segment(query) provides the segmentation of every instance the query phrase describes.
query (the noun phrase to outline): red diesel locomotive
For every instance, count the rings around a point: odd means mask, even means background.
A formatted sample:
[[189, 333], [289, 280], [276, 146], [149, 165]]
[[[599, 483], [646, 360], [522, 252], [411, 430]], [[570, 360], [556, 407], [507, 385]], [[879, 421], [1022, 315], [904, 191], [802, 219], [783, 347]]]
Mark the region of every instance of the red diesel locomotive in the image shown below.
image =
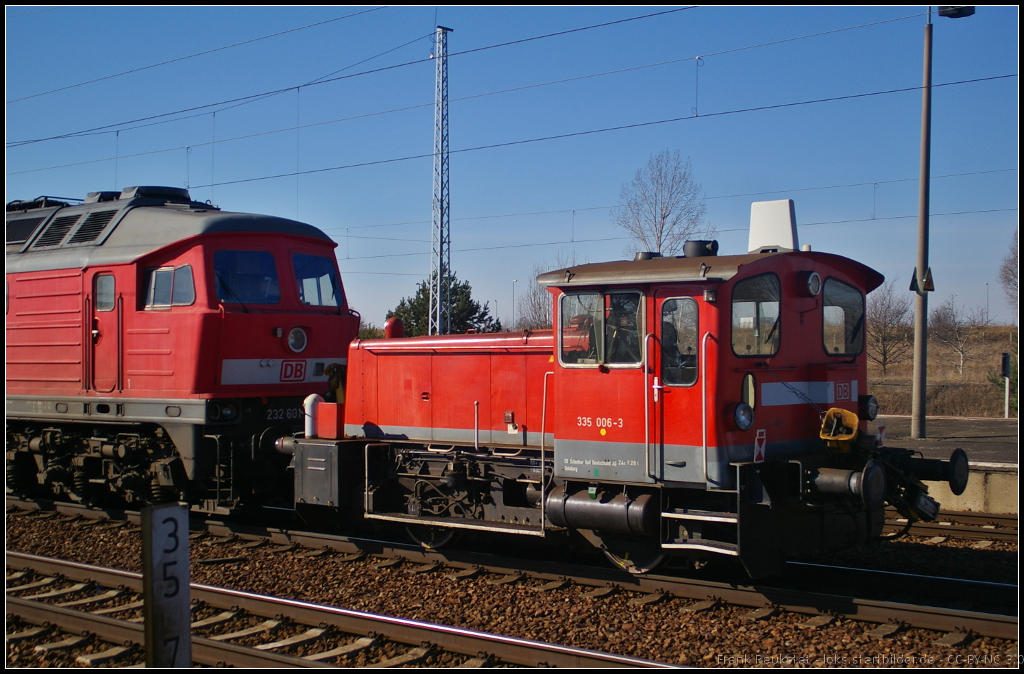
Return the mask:
[[886, 502], [912, 520], [935, 518], [938, 508], [921, 480], [948, 480], [955, 494], [966, 488], [968, 464], [961, 449], [947, 462], [914, 458], [909, 450], [879, 447], [867, 424], [877, 415], [877, 402], [866, 393], [865, 295], [884, 280], [877, 271], [838, 255], [799, 250], [791, 201], [754, 204], [748, 255], [717, 256], [717, 242], [688, 242], [685, 257], [667, 258], [641, 252], [634, 261], [588, 264], [542, 274], [537, 280], [553, 294], [553, 331], [354, 341], [350, 347], [344, 404], [310, 405], [323, 417], [302, 438], [281, 438], [278, 449], [294, 455], [295, 497], [299, 510], [403, 523], [424, 546], [438, 546], [460, 529], [540, 537], [581, 536], [630, 573], [649, 572], [668, 557], [736, 556], [754, 578], [775, 573], [786, 556], [805, 551], [854, 545], [880, 536]]
[[181, 498], [201, 511], [227, 513], [247, 503], [279, 502], [291, 507], [288, 459], [274, 451], [274, 440], [302, 429], [301, 399], [313, 390], [325, 390], [333, 371], [344, 366], [347, 346], [357, 333], [359, 317], [348, 309], [330, 238], [314, 227], [282, 218], [226, 212], [191, 200], [186, 189], [136, 186], [120, 192], [94, 192], [77, 206], [51, 198], [8, 203], [6, 233], [6, 319], [7, 491], [61, 495], [85, 502], [114, 501], [133, 504]]

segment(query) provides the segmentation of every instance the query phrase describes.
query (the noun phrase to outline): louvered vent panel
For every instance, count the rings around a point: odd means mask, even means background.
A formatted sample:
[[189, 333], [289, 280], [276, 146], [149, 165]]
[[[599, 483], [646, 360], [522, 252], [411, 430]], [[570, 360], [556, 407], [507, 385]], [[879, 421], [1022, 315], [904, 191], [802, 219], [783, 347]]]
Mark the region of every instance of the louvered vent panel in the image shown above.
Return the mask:
[[44, 217], [36, 217], [11, 221], [6, 224], [6, 244], [23, 243], [29, 240], [38, 226], [44, 219]]
[[93, 241], [97, 239], [107, 225], [118, 211], [114, 210], [97, 212], [90, 213], [85, 220], [68, 242], [71, 244], [81, 243]]
[[66, 234], [77, 221], [81, 215], [73, 215], [55, 219], [46, 229], [33, 245], [32, 249], [58, 245], [63, 239]]

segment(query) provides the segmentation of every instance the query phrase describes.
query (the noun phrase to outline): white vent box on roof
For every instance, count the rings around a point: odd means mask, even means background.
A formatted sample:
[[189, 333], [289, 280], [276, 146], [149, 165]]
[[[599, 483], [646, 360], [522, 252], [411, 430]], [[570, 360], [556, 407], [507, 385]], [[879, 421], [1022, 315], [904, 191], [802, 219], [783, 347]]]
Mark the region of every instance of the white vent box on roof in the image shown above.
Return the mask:
[[788, 251], [797, 251], [799, 247], [794, 202], [790, 199], [781, 200], [752, 202], [751, 210], [748, 249], [749, 253]]

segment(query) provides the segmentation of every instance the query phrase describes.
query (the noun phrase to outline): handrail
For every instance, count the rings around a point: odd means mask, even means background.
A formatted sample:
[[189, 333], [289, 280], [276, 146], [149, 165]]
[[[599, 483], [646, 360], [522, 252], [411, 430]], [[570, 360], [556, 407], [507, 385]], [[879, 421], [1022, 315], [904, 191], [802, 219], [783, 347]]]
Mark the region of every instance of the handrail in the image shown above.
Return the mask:
[[123, 297], [121, 293], [118, 293], [117, 304], [117, 370], [115, 386], [119, 392], [123, 390], [124, 374], [123, 355], [124, 351], [123, 336], [124, 329], [123, 324]]
[[542, 532], [544, 529], [546, 518], [546, 480], [545, 469], [546, 449], [545, 444], [547, 399], [548, 385], [548, 376], [553, 375], [554, 371], [544, 372], [543, 381], [542, 410], [541, 429], [541, 440], [540, 451], [541, 461], [540, 465], [541, 475], [541, 511], [540, 526]]
[[708, 441], [707, 437], [708, 433], [707, 424], [707, 378], [706, 374], [707, 362], [707, 340], [712, 336], [710, 332], [706, 332], [702, 339], [701, 346], [701, 377], [702, 405], [701, 409], [702, 413], [702, 435], [703, 469], [705, 482], [711, 482], [708, 472]]
[[650, 351], [647, 347], [648, 340], [655, 337], [653, 333], [647, 333], [643, 342], [644, 349], [643, 360], [643, 390], [645, 433], [645, 476], [651, 477], [650, 462], [650, 405], [648, 387], [648, 358]]
[[84, 392], [90, 390], [90, 358], [93, 346], [93, 341], [91, 336], [92, 322], [90, 307], [90, 299], [87, 294], [85, 301], [82, 325], [83, 329], [83, 352], [82, 363], [83, 367], [82, 378], [82, 384]]

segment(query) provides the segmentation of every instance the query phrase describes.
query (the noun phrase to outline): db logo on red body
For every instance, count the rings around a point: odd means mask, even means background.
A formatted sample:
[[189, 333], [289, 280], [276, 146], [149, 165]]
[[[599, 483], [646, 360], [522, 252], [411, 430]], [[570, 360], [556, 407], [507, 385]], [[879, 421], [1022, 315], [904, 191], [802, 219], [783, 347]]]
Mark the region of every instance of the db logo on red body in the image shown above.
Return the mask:
[[836, 401], [847, 401], [851, 400], [851, 386], [849, 382], [836, 382]]
[[305, 380], [306, 368], [306, 362], [303, 360], [284, 360], [281, 362], [280, 377], [280, 382], [301, 382]]

